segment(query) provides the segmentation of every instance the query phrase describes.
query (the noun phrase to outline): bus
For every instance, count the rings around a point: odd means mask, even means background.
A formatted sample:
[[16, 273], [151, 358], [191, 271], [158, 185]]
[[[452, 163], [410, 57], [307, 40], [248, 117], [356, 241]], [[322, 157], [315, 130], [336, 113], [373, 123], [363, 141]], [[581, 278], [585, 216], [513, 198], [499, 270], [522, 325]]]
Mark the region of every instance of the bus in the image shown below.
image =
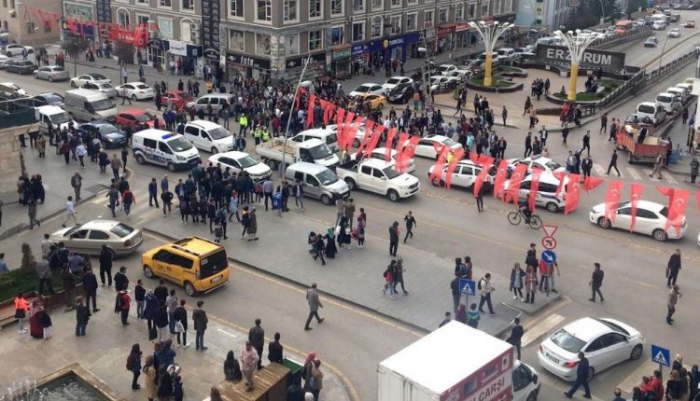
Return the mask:
[[622, 21], [618, 21], [615, 25], [615, 31], [617, 34], [621, 34], [632, 31], [635, 27], [635, 25], [633, 21], [629, 20], [620, 20]]

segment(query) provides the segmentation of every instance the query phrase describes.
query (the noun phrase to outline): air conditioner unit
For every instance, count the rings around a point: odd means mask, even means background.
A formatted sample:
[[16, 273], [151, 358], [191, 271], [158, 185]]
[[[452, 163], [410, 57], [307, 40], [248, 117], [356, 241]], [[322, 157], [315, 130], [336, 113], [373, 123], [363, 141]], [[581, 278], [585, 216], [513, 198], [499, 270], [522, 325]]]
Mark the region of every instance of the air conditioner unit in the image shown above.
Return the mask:
[[191, 29], [194, 33], [196, 31], [198, 32], [201, 28], [200, 24], [194, 23], [192, 23], [191, 25], [190, 23]]

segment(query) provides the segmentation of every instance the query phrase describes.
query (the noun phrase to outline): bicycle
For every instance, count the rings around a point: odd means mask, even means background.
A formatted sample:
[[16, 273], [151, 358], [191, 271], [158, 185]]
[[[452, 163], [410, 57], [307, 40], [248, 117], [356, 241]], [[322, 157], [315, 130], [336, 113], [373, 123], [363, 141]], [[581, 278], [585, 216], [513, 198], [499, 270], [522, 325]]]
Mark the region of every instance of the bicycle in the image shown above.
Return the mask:
[[510, 224], [515, 225], [519, 225], [524, 219], [532, 229], [537, 229], [541, 228], [542, 224], [542, 220], [538, 215], [532, 214], [528, 220], [520, 209], [510, 212], [507, 217]]

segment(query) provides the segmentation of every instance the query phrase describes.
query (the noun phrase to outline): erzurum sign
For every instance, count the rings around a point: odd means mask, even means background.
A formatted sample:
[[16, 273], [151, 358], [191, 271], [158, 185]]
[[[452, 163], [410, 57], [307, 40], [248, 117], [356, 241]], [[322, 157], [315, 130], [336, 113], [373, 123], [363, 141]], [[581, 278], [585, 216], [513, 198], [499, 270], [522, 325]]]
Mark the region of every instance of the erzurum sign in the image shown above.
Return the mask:
[[[625, 65], [625, 53], [610, 52], [593, 49], [586, 49], [579, 65], [584, 68], [593, 68], [602, 67], [606, 69], [615, 69], [622, 70]], [[548, 61], [570, 61], [570, 54], [568, 48], [563, 46], [537, 45], [537, 57]]]

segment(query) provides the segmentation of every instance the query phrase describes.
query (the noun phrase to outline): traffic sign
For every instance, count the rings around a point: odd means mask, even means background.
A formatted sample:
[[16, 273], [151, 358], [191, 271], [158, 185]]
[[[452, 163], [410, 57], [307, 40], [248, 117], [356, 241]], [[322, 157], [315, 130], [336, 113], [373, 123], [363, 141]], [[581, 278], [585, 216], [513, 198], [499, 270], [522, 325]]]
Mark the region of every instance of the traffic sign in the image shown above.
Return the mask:
[[546, 236], [542, 239], [541, 243], [544, 248], [548, 250], [556, 249], [557, 243], [556, 239], [552, 236]]
[[670, 350], [651, 344], [651, 357], [652, 361], [659, 364], [663, 366], [670, 367]]
[[547, 264], [552, 264], [556, 263], [556, 258], [557, 260], [556, 254], [554, 251], [550, 250], [544, 250], [541, 255], [541, 259]]
[[542, 228], [545, 233], [545, 236], [549, 237], [553, 237], [557, 231], [559, 227], [556, 225], [542, 225]]
[[476, 295], [476, 285], [475, 281], [463, 278], [459, 278], [459, 286], [460, 294], [464, 294], [474, 296]]

